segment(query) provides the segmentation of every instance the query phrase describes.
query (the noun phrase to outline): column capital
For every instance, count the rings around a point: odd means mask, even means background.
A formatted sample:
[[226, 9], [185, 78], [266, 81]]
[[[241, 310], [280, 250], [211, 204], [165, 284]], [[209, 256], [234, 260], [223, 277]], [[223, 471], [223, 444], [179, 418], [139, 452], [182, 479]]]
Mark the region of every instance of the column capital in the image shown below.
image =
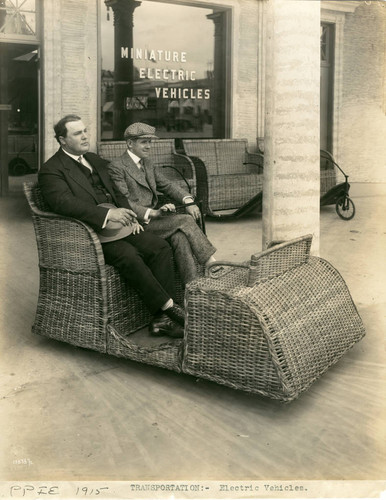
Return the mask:
[[124, 25], [128, 25], [133, 26], [133, 14], [135, 9], [141, 5], [142, 1], [132, 0], [104, 0], [107, 8], [112, 8], [114, 15], [114, 26]]

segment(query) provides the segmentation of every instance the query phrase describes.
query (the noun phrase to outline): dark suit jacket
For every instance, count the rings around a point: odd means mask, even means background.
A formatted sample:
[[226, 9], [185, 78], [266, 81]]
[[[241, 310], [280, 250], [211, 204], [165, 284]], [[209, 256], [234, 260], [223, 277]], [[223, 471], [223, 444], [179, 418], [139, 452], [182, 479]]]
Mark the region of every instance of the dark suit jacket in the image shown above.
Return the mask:
[[[44, 198], [53, 212], [78, 219], [88, 224], [97, 231], [101, 230], [109, 208], [97, 206], [98, 202], [91, 184], [74, 161], [60, 148], [41, 168], [38, 175], [38, 181]], [[118, 207], [130, 208], [126, 198], [118, 192], [111, 181], [106, 167], [108, 162], [92, 152], [84, 155], [87, 160], [98, 173], [105, 188], [111, 194], [114, 204]]]
[[155, 167], [151, 161], [147, 159], [144, 160], [144, 168], [145, 172], [140, 171], [126, 151], [121, 157], [114, 159], [108, 168], [110, 176], [117, 188], [127, 199], [132, 209], [137, 215], [140, 220], [143, 220], [148, 208], [153, 208], [157, 207], [158, 197], [157, 191], [162, 193], [176, 202], [181, 204], [184, 197], [191, 196], [189, 192], [182, 189], [175, 183], [171, 182], [161, 173], [159, 168]]

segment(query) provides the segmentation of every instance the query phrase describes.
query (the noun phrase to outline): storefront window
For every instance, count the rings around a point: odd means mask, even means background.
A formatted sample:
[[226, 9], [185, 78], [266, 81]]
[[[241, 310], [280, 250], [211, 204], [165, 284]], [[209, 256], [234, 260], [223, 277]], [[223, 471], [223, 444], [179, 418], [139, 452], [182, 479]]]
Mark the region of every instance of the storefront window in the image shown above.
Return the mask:
[[209, 9], [147, 1], [138, 2], [134, 0], [101, 0], [101, 140], [122, 140], [124, 129], [132, 122], [141, 121], [156, 126], [159, 137], [222, 137], [224, 133], [225, 84], [224, 13]]
[[36, 4], [35, 0], [0, 0], [0, 38], [15, 39], [27, 39], [31, 40], [37, 38], [36, 17]]

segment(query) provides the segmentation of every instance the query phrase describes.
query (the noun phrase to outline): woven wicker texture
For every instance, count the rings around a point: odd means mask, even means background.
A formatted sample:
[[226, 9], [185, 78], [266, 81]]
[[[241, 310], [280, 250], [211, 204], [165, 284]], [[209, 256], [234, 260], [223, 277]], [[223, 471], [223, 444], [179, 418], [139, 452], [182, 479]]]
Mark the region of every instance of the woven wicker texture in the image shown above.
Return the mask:
[[326, 170], [320, 170], [320, 195], [321, 197], [336, 186], [345, 182], [344, 175], [340, 172], [333, 168]]
[[31, 209], [37, 242], [40, 274], [39, 296], [35, 321], [33, 327], [35, 333], [99, 351], [105, 351], [106, 343], [105, 329], [107, 322], [107, 315], [104, 259], [98, 237], [89, 227], [77, 220], [57, 216], [48, 211], [38, 188], [33, 183], [25, 183], [24, 190]]
[[[40, 277], [39, 293], [36, 316], [33, 327], [34, 333], [76, 345], [112, 354], [123, 356], [125, 351], [121, 343], [128, 342], [130, 346], [125, 357], [174, 369], [181, 364], [181, 350], [178, 346], [179, 341], [158, 347], [152, 345], [148, 354], [145, 346], [136, 344], [127, 340], [127, 336], [148, 324], [150, 319], [149, 313], [136, 291], [126, 284], [117, 271], [111, 266], [105, 265], [101, 244], [96, 234], [91, 228], [79, 221], [54, 214], [48, 211], [37, 185], [33, 183], [24, 183], [24, 192], [31, 208], [38, 248]], [[176, 284], [179, 302], [183, 302], [183, 293], [181, 281], [177, 273]], [[115, 336], [124, 340], [117, 344]], [[108, 339], [114, 330], [115, 339]], [[159, 361], [156, 355], [159, 348]]]
[[151, 346], [151, 339], [147, 338], [140, 343], [135, 338], [135, 341], [132, 340], [135, 334], [129, 337], [121, 335], [114, 327], [108, 324], [108, 341], [107, 352], [115, 356], [127, 358], [135, 361], [165, 368], [178, 372], [181, 371], [183, 347], [183, 339], [174, 339], [160, 338], [157, 344]]
[[232, 209], [236, 209], [242, 206], [263, 189], [263, 175], [247, 174], [224, 175], [214, 176], [209, 178], [209, 192], [214, 194], [210, 200], [210, 206], [212, 210]]
[[[247, 149], [248, 144], [246, 139], [197, 139], [193, 140], [183, 139], [183, 145], [186, 155], [201, 159], [207, 174], [199, 177], [196, 173], [197, 183], [197, 196], [201, 199], [208, 198], [207, 204], [209, 213], [216, 210], [235, 209], [239, 208], [254, 196], [261, 192], [263, 183], [262, 168], [262, 156], [256, 153], [249, 153]], [[201, 186], [204, 182], [207, 186]]]
[[[118, 332], [125, 333], [130, 333], [139, 329], [149, 324], [151, 317], [149, 311], [143, 304], [142, 300], [136, 291], [127, 285], [113, 266], [106, 265], [107, 283], [107, 299], [109, 307], [108, 313], [110, 322]], [[182, 305], [184, 301], [184, 292], [181, 281], [179, 278], [177, 267], [175, 265], [175, 273], [177, 277], [176, 282], [176, 302]], [[198, 267], [200, 275], [203, 275], [202, 266]], [[135, 318], [135, 322], [133, 325], [133, 318]]]
[[258, 254], [252, 255], [249, 267], [249, 272], [247, 285], [252, 287], [255, 283], [265, 281], [281, 274], [308, 261], [312, 242], [312, 235], [306, 235], [302, 237], [294, 239], [289, 242], [278, 244]]
[[[209, 215], [215, 215], [214, 211], [236, 209], [243, 206], [253, 197], [263, 191], [263, 168], [264, 158], [261, 153], [250, 153], [247, 149], [248, 144], [246, 139], [183, 139], [183, 145], [185, 152], [192, 160], [195, 166], [195, 173], [197, 189], [197, 197], [203, 201], [204, 212]], [[343, 173], [335, 167], [333, 157], [327, 152], [321, 151], [320, 162], [320, 194], [321, 198], [335, 188], [346, 181]], [[330, 198], [323, 198], [322, 204], [336, 203], [336, 195]], [[340, 194], [339, 188], [335, 194]]]
[[105, 159], [110, 161], [121, 156], [127, 149], [126, 141], [105, 141], [97, 144], [97, 151], [98, 155]]
[[[291, 401], [301, 394], [365, 334], [363, 325], [346, 285], [339, 273], [327, 262], [319, 258], [308, 256], [307, 244], [303, 249], [306, 256], [300, 260], [299, 245], [292, 245], [293, 251], [299, 253], [297, 258], [289, 260], [287, 271], [283, 263], [286, 255], [282, 252], [281, 272], [271, 279], [256, 280], [254, 286], [248, 286], [250, 267], [243, 264], [217, 279], [203, 278], [189, 284], [185, 298], [187, 319], [185, 333], [184, 372], [236, 388], [259, 394], [283, 401]], [[273, 251], [263, 252], [263, 258], [277, 259], [274, 246]], [[284, 245], [278, 245], [280, 252]]]
[[185, 152], [188, 156], [192, 156], [200, 158], [204, 163], [206, 167], [208, 176], [220, 175], [222, 174], [221, 169], [219, 172], [219, 167], [217, 159], [217, 150], [216, 146], [217, 144], [216, 140], [193, 140], [183, 139], [183, 147]]

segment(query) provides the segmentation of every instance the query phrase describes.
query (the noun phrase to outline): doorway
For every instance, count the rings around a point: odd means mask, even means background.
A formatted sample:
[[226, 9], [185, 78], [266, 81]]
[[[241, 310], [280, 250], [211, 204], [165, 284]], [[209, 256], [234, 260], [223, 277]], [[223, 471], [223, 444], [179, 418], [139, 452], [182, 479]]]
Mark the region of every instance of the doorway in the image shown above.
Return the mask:
[[0, 135], [1, 139], [0, 150], [1, 160], [0, 192], [1, 196], [7, 195], [10, 191], [21, 190], [23, 182], [36, 174], [38, 169], [40, 152], [39, 137], [39, 46], [34, 44], [14, 43], [0, 43]]
[[326, 150], [333, 154], [333, 106], [334, 84], [334, 58], [335, 36], [335, 25], [330, 23], [321, 23], [320, 40], [321, 45], [320, 50], [321, 65], [320, 80], [320, 149]]

